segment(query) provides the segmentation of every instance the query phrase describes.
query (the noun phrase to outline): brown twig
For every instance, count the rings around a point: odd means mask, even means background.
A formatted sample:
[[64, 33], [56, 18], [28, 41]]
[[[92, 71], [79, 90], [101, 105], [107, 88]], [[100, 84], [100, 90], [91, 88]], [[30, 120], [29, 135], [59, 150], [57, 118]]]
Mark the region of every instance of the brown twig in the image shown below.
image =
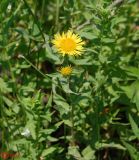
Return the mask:
[[112, 8], [118, 5], [123, 3], [125, 1], [123, 0], [115, 0], [110, 6], [110, 8]]
[[83, 28], [85, 26], [90, 24], [90, 20], [87, 20], [87, 21], [77, 27], [77, 30], [79, 30]]

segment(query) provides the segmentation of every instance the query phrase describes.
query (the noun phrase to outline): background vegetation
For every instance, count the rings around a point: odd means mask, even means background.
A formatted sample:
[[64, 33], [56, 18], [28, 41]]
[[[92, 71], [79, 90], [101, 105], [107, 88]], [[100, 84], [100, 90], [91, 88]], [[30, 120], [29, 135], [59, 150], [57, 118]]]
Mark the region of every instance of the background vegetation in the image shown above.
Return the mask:
[[[20, 153], [20, 156], [14, 159], [29, 160], [40, 160], [44, 159], [51, 160], [128, 160], [139, 160], [139, 25], [139, 3], [135, 0], [116, 1], [108, 0], [11, 0], [1, 0], [0, 5], [0, 104], [0, 152]], [[85, 51], [80, 57], [68, 58], [74, 69], [70, 77], [63, 77], [57, 70], [63, 63], [63, 57], [60, 56], [53, 47], [51, 41], [55, 33], [69, 30], [70, 29], [79, 34], [86, 43], [85, 47]]]

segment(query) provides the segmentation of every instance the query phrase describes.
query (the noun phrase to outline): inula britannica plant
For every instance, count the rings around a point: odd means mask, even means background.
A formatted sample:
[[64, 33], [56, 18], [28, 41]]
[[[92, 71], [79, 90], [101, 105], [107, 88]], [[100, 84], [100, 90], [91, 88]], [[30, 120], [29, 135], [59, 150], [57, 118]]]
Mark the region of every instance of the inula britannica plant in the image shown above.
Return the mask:
[[46, 0], [0, 0], [0, 103], [0, 159], [5, 160], [11, 159], [20, 160], [139, 160], [139, 74], [139, 3], [135, 0]]

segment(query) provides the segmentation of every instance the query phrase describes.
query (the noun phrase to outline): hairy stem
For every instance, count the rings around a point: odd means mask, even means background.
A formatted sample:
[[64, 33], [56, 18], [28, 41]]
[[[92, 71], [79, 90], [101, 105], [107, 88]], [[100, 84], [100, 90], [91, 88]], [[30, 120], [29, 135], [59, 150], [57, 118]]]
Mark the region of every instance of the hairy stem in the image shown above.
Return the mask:
[[24, 3], [32, 16], [33, 17], [36, 24], [37, 25], [40, 32], [45, 43], [45, 38], [41, 28], [40, 25], [39, 21], [38, 20], [32, 11], [26, 0], [23, 0]]
[[71, 141], [71, 145], [74, 146], [75, 144], [75, 138], [74, 125], [74, 108], [75, 107], [71, 106], [71, 124], [72, 122], [71, 131], [71, 138], [72, 136]]
[[56, 19], [55, 20], [56, 30], [59, 30], [59, 0], [56, 0]]

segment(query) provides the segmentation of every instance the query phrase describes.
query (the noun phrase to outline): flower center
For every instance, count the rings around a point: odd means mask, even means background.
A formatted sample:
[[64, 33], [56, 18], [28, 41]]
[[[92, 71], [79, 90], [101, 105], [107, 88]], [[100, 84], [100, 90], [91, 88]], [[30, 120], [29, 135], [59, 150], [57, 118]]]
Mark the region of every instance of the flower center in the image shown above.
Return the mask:
[[67, 39], [63, 39], [61, 42], [61, 47], [63, 51], [67, 52], [74, 51], [76, 47], [76, 44], [73, 39], [69, 38], [65, 38]]

